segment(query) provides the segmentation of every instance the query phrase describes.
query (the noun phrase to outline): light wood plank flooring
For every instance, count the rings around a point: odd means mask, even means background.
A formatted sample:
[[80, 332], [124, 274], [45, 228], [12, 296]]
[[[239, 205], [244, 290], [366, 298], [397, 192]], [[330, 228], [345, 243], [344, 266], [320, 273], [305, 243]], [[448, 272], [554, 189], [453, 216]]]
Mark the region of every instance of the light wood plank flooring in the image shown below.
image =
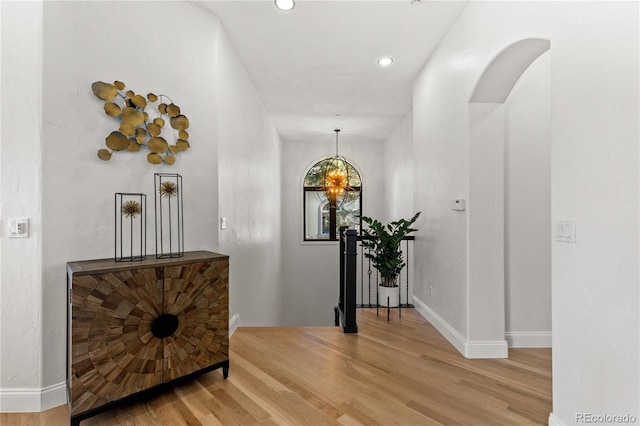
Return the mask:
[[[81, 422], [83, 426], [142, 425], [281, 425], [509, 425], [546, 424], [551, 410], [551, 349], [511, 349], [506, 360], [469, 360], [464, 358], [427, 322], [413, 310], [404, 310], [402, 320], [393, 312], [389, 324], [382, 310], [377, 318], [374, 309], [360, 309], [358, 313], [359, 334], [343, 334], [339, 328], [328, 327], [272, 328], [239, 328], [231, 339], [231, 364], [229, 380], [223, 380], [221, 371], [215, 371], [145, 402], [115, 409]], [[66, 405], [42, 413], [26, 414], [0, 414], [0, 425], [65, 425], [68, 421]]]

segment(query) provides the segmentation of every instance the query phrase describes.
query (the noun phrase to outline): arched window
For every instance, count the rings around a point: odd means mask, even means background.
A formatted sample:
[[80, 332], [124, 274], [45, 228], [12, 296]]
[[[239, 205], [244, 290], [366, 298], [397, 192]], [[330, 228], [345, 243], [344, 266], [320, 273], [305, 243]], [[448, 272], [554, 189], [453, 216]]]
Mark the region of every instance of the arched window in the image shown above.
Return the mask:
[[360, 230], [361, 222], [360, 218], [362, 202], [362, 184], [360, 175], [356, 169], [351, 163], [347, 162], [349, 185], [348, 192], [344, 202], [333, 209], [323, 191], [323, 182], [325, 170], [330, 159], [324, 159], [313, 165], [306, 174], [303, 187], [304, 241], [337, 241], [339, 233], [338, 228], [342, 226], [346, 226], [352, 229]]

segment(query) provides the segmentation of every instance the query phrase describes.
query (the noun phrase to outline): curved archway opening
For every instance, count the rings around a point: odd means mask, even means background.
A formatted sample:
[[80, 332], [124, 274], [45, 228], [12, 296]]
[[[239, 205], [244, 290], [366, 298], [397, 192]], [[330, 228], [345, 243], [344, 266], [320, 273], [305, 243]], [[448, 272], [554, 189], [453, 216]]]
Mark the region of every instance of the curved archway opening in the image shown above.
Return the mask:
[[[541, 93], [528, 93], [529, 99], [522, 99], [522, 94], [511, 96], [519, 91], [521, 79], [531, 67], [550, 47], [550, 40], [533, 38], [516, 42], [502, 50], [489, 64], [478, 81], [469, 101], [469, 220], [468, 330], [469, 346], [467, 356], [496, 358], [507, 357], [508, 341], [513, 347], [513, 341], [507, 333], [507, 296], [509, 257], [509, 224], [512, 220], [509, 210], [511, 193], [506, 190], [510, 184], [512, 166], [508, 165], [513, 155], [513, 139], [519, 138], [525, 144], [531, 142], [530, 138], [521, 136], [530, 130], [535, 131], [540, 142], [550, 146], [549, 126], [548, 122], [549, 100]], [[542, 118], [539, 122], [517, 119], [533, 98], [541, 105], [535, 115]], [[542, 79], [546, 78], [548, 93], [549, 65], [541, 71]], [[523, 179], [533, 182], [537, 177], [531, 174]], [[512, 225], [519, 229], [529, 225], [520, 223]], [[490, 342], [491, 345], [474, 345], [475, 342]], [[526, 151], [521, 145], [515, 147], [522, 152]], [[517, 202], [527, 203], [526, 196]], [[523, 83], [529, 84], [528, 78], [522, 79]], [[546, 213], [550, 221], [550, 208]], [[550, 194], [550, 183], [546, 191]]]
[[498, 54], [487, 67], [480, 78], [469, 101], [471, 103], [504, 103], [514, 87], [524, 73], [534, 61], [551, 47], [550, 41], [546, 39], [531, 38], [519, 41], [507, 47]]

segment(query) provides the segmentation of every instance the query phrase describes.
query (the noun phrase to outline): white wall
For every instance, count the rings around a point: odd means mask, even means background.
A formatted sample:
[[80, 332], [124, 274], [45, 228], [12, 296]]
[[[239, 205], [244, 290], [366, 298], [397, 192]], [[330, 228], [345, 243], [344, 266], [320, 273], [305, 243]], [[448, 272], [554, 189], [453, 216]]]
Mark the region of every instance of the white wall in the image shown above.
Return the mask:
[[[38, 411], [64, 402], [66, 298], [65, 262], [69, 261], [113, 256], [113, 197], [115, 192], [144, 192], [148, 197], [147, 255], [154, 256], [153, 209], [153, 172], [171, 172], [183, 175], [186, 250], [230, 251], [231, 257], [231, 314], [246, 315], [249, 323], [272, 323], [273, 312], [279, 312], [279, 156], [279, 140], [216, 17], [186, 2], [88, 2], [2, 3], [3, 138], [2, 153], [2, 215], [30, 216], [33, 220], [32, 237], [27, 240], [2, 240], [2, 339], [0, 395], [4, 410]], [[104, 138], [118, 125], [103, 113], [103, 103], [91, 93], [91, 83], [97, 80], [112, 81], [118, 78], [139, 93], [155, 92], [169, 95], [189, 118], [191, 150], [179, 154], [175, 166], [151, 166], [142, 153], [115, 153], [108, 163], [98, 159], [95, 152], [104, 145]], [[229, 215], [231, 233], [245, 239], [243, 244], [226, 236], [218, 243], [218, 210]], [[256, 292], [255, 276], [260, 277], [270, 294]], [[151, 28], [171, 30], [172, 37], [159, 37]], [[250, 207], [245, 199], [259, 199], [262, 204]]]
[[[573, 218], [577, 223], [577, 241], [576, 245], [554, 242], [552, 246], [552, 300], [554, 393], [554, 414], [566, 424], [574, 423], [574, 412], [632, 413], [640, 420], [639, 280], [639, 205], [638, 165], [639, 151], [639, 53], [638, 49], [639, 15], [638, 3], [599, 2], [568, 6], [562, 12], [567, 22], [552, 35], [551, 111], [552, 123], [552, 219]], [[607, 29], [598, 35], [591, 30], [599, 26]]]
[[[20, 409], [21, 401], [9, 400], [3, 389], [9, 388], [22, 390], [42, 387], [42, 326], [41, 307], [42, 303], [41, 204], [41, 179], [42, 157], [41, 153], [42, 91], [41, 71], [42, 61], [42, 4], [35, 2], [1, 2], [0, 6], [1, 22], [1, 86], [2, 90], [0, 164], [0, 217], [2, 217], [0, 233], [0, 248], [2, 255], [0, 266], [0, 411], [6, 410], [8, 404], [17, 402]], [[27, 239], [8, 239], [6, 229], [8, 217], [30, 217], [31, 223], [31, 237]], [[40, 396], [38, 391], [35, 404], [39, 408]]]
[[385, 214], [381, 219], [385, 222], [411, 217], [416, 213], [413, 208], [413, 194], [414, 190], [413, 177], [413, 158], [412, 153], [413, 131], [413, 116], [411, 111], [402, 121], [390, 136], [384, 141], [384, 174]]
[[[63, 381], [65, 376], [65, 265], [66, 261], [113, 257], [113, 193], [118, 192], [141, 192], [147, 194], [147, 255], [155, 255], [153, 224], [153, 173], [180, 173], [183, 177], [185, 250], [217, 248], [216, 216], [217, 148], [215, 117], [215, 86], [211, 77], [214, 66], [213, 44], [218, 25], [215, 19], [184, 3], [46, 2], [44, 6], [44, 26], [43, 157], [43, 279], [43, 374], [42, 381], [45, 386]], [[125, 82], [130, 90], [145, 94], [149, 92], [166, 94], [181, 107], [191, 124], [189, 129], [191, 150], [178, 155], [175, 166], [155, 166], [148, 164], [143, 153], [115, 153], [108, 163], [98, 159], [96, 153], [109, 133], [117, 128], [117, 123], [103, 112], [103, 103], [92, 95], [91, 83], [97, 80], [110, 82], [117, 79]], [[170, 38], [151, 36], [147, 25], [131, 25], [131, 22], [169, 23], [176, 35]], [[123, 7], [128, 19], [122, 19]]]
[[511, 346], [533, 345], [550, 347], [551, 339], [551, 144], [550, 123], [550, 79], [551, 53], [547, 52], [541, 56], [527, 69], [509, 95], [504, 105], [505, 119], [505, 330]]
[[220, 250], [230, 255], [230, 315], [239, 314], [241, 325], [254, 326], [272, 326], [281, 324], [282, 296], [280, 211], [280, 139], [233, 47], [224, 31], [220, 30], [217, 36], [215, 79], [219, 129], [219, 217], [226, 217], [228, 229], [220, 230]]
[[[338, 242], [303, 242], [302, 184], [307, 169], [321, 159], [335, 152], [335, 140], [331, 129], [327, 129], [327, 145], [309, 143], [304, 141], [283, 141], [282, 160], [282, 249], [283, 293], [282, 320], [284, 326], [305, 326], [334, 325], [333, 307], [337, 304], [339, 289], [338, 272], [339, 260]], [[383, 172], [383, 143], [376, 141], [350, 141], [343, 136], [348, 133], [348, 129], [342, 129], [339, 152], [356, 166], [363, 180], [363, 214], [369, 216], [382, 217], [384, 196]]]
[[476, 347], [483, 344], [499, 349], [486, 354], [487, 357], [507, 357], [507, 345], [504, 339], [504, 208], [504, 105], [499, 103], [474, 103], [469, 105], [469, 183], [468, 210], [457, 214], [468, 217], [468, 280], [467, 306], [468, 310], [466, 339]]
[[[413, 155], [414, 209], [423, 212], [415, 226], [421, 230], [415, 241], [415, 296], [432, 310], [453, 330], [461, 336], [467, 336], [467, 308], [466, 304], [467, 288], [467, 220], [465, 214], [451, 211], [451, 200], [468, 197], [468, 131], [466, 103], [471, 92], [471, 83], [459, 84], [467, 72], [466, 50], [460, 50], [446, 35], [414, 83], [413, 112]], [[464, 30], [464, 26], [454, 24], [450, 32]], [[464, 10], [458, 20], [466, 15]]]
[[[413, 179], [413, 157], [412, 153], [413, 145], [413, 115], [411, 111], [385, 141], [383, 146], [384, 152], [384, 214], [380, 219], [384, 222], [394, 221], [403, 218], [408, 219], [418, 212], [414, 210], [413, 203], [414, 184]], [[407, 266], [402, 272], [400, 280], [405, 285], [408, 272], [408, 292], [401, 291], [402, 303], [413, 303], [414, 285], [414, 243], [408, 242], [409, 250], [405, 254]], [[375, 289], [370, 302], [375, 304]], [[422, 230], [418, 228], [418, 232], [411, 234], [417, 236]], [[369, 291], [365, 290], [365, 299]], [[365, 270], [365, 281], [367, 276]]]
[[[576, 412], [639, 414], [638, 296], [638, 2], [470, 2], [420, 74], [414, 88], [414, 207], [427, 213], [418, 225], [423, 229], [416, 243], [416, 296], [449, 327], [450, 334], [468, 340], [467, 312], [475, 312], [466, 287], [469, 271], [466, 263], [468, 232], [466, 216], [450, 211], [450, 200], [468, 196], [470, 175], [469, 114], [468, 101], [483, 70], [502, 49], [520, 40], [535, 37], [551, 40], [552, 218], [576, 218], [578, 229], [577, 244], [552, 243], [554, 422], [574, 425]], [[470, 201], [467, 215], [475, 206]], [[429, 285], [434, 287], [429, 298]]]

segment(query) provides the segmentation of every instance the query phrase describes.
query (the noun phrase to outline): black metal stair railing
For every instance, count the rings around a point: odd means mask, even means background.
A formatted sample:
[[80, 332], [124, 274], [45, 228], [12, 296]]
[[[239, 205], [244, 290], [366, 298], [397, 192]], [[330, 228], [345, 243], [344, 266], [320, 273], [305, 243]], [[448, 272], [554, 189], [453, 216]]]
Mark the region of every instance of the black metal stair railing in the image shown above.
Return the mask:
[[[370, 259], [366, 258], [362, 245], [357, 243], [363, 238], [356, 231], [342, 227], [340, 231], [339, 245], [340, 271], [340, 282], [338, 306], [334, 307], [335, 315], [335, 326], [343, 325], [344, 333], [357, 333], [356, 314], [356, 308], [374, 308], [386, 307], [388, 320], [390, 315], [390, 307], [380, 305], [378, 298], [378, 285], [380, 281], [380, 276], [372, 265]], [[412, 284], [409, 273], [411, 260], [410, 243], [415, 240], [415, 236], [406, 236], [403, 240], [403, 256], [406, 264], [398, 278], [398, 314], [401, 319], [403, 308], [413, 308], [414, 306], [410, 301], [410, 288]], [[358, 267], [358, 255], [360, 263]]]
[[342, 322], [344, 333], [357, 333], [356, 312], [356, 294], [357, 260], [357, 232], [354, 230], [349, 230], [345, 227], [340, 227], [340, 234], [339, 242], [340, 252], [340, 287], [338, 305], [334, 308], [335, 312], [335, 325], [339, 327]]

